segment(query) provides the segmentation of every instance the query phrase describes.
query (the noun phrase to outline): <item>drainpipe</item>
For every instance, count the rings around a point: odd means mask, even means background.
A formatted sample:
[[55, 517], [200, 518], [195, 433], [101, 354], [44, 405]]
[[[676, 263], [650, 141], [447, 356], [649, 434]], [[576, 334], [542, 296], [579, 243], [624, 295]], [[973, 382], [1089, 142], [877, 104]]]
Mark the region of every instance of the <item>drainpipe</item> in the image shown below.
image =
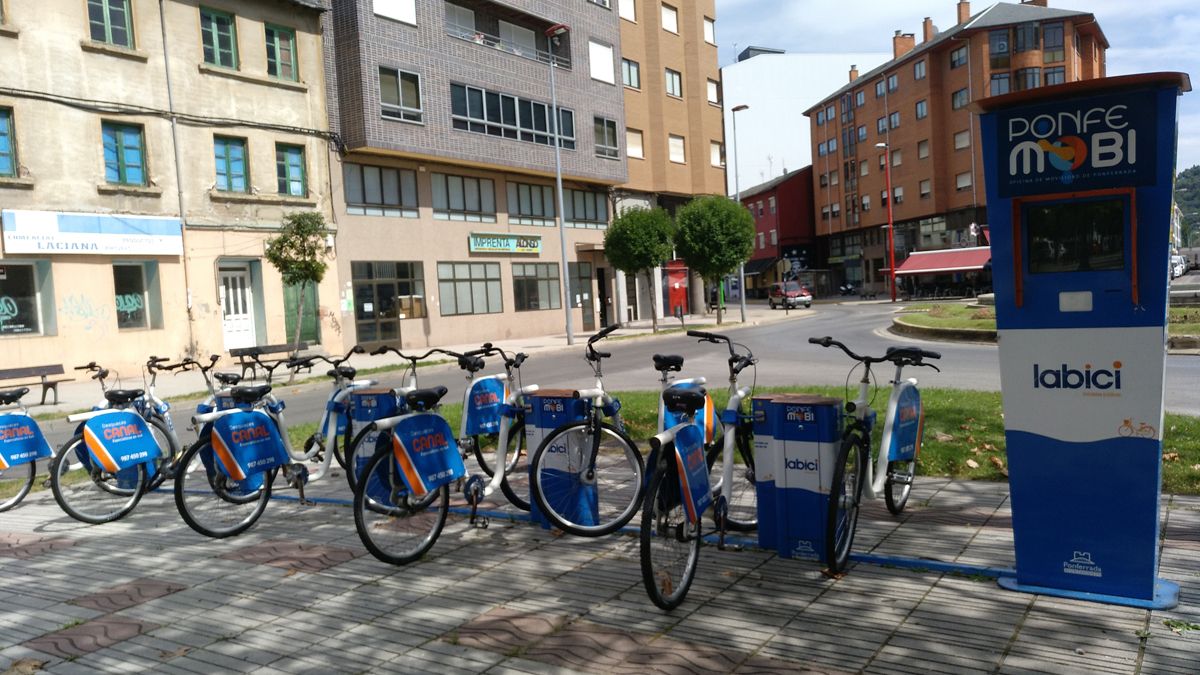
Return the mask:
[[187, 354], [196, 355], [196, 345], [193, 325], [194, 321], [188, 259], [187, 236], [182, 169], [178, 131], [178, 123], [174, 106], [166, 23], [164, 0], [159, 0], [160, 27], [163, 47], [164, 69], [167, 92], [169, 117], [171, 126], [172, 141], [177, 187], [177, 196], [179, 216], [181, 224], [182, 267], [184, 276], [185, 286], [188, 339]]

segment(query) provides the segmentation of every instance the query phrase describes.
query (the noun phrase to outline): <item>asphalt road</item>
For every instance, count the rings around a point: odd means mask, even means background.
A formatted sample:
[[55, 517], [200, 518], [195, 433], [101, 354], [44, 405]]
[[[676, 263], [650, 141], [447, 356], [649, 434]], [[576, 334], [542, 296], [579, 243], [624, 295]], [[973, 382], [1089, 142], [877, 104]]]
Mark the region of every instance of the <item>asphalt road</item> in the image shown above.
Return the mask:
[[[819, 304], [808, 310], [796, 310], [788, 320], [726, 331], [729, 336], [749, 347], [760, 360], [757, 370], [745, 371], [742, 382], [771, 386], [817, 384], [844, 385], [852, 362], [836, 349], [824, 349], [808, 343], [808, 337], [832, 335], [860, 354], [882, 354], [888, 345], [916, 343], [941, 353], [940, 373], [928, 368], [910, 369], [905, 374], [919, 378], [923, 386], [999, 391], [1000, 385], [996, 345], [921, 341], [886, 333], [893, 307], [887, 304], [853, 303], [849, 304]], [[682, 377], [705, 376], [712, 388], [726, 387], [728, 353], [720, 347], [676, 334], [652, 339], [605, 340], [602, 348], [614, 355], [604, 361], [604, 383], [607, 390], [657, 389], [657, 372], [651, 368], [651, 356], [656, 353], [682, 354], [686, 359]], [[523, 368], [523, 383], [536, 383], [545, 388], [578, 388], [591, 386], [594, 380], [580, 343], [571, 349], [533, 354]], [[1200, 416], [1200, 356], [1174, 354], [1167, 359], [1166, 410]], [[328, 394], [327, 384], [311, 384], [282, 388], [281, 395], [287, 402], [286, 419], [293, 423], [317, 421]], [[460, 401], [466, 384], [462, 373], [453, 365], [419, 369], [421, 386], [446, 385], [450, 390], [446, 402]], [[56, 446], [68, 438], [71, 430], [63, 420], [42, 422], [43, 431]], [[400, 385], [399, 371], [377, 375], [383, 385]], [[183, 428], [188, 412], [182, 404], [174, 412], [176, 423]], [[181, 428], [184, 443], [192, 441], [191, 432]], [[880, 381], [886, 382], [891, 373], [880, 369]]]

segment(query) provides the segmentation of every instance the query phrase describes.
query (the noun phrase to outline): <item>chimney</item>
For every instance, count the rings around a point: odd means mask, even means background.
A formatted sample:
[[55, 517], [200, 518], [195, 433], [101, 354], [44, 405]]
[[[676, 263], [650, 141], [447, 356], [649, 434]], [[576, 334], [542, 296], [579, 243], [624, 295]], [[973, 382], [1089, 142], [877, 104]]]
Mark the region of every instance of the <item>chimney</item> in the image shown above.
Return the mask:
[[957, 4], [957, 17], [959, 25], [966, 23], [970, 17], [970, 3], [966, 0], [960, 0]]
[[926, 43], [931, 41], [937, 32], [936, 26], [934, 26], [930, 17], [925, 17], [923, 23], [923, 42]]
[[899, 30], [896, 30], [893, 39], [894, 58], [899, 58], [913, 50], [916, 46], [914, 33], [903, 33]]
[[849, 81], [853, 82], [859, 78], [859, 72], [856, 65], [851, 65], [849, 72]]
[[1041, 7], [1048, 7], [1048, 0], [1021, 0], [1021, 4], [1026, 4], [1033, 5]]

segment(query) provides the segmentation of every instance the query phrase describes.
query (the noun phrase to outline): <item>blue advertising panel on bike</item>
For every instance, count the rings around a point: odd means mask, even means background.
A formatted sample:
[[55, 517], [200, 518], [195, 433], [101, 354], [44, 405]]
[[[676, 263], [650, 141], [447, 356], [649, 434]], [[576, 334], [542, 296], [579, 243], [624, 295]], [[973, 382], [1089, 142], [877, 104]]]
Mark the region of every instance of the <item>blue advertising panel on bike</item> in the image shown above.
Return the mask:
[[692, 424], [677, 431], [674, 444], [676, 456], [676, 465], [680, 486], [680, 493], [690, 523], [695, 524], [712, 503], [712, 497], [708, 477], [708, 467], [706, 462], [704, 436], [700, 428]]
[[215, 458], [221, 471], [231, 478], [241, 481], [251, 476], [265, 472], [288, 463], [288, 454], [274, 422], [264, 411], [237, 411], [214, 421], [211, 439]]
[[132, 411], [112, 411], [87, 420], [84, 425], [82, 434], [91, 458], [108, 472], [114, 473], [143, 464], [151, 464], [160, 456], [161, 451], [144, 419]]
[[888, 454], [888, 459], [892, 461], [912, 461], [919, 455], [923, 434], [923, 409], [918, 388], [910, 382], [903, 382], [900, 387], [900, 392], [895, 399], [895, 407], [889, 411], [883, 434], [883, 448]]
[[52, 455], [52, 451], [35, 420], [31, 417], [21, 414], [0, 415], [0, 471], [41, 459], [48, 458]]
[[507, 385], [504, 379], [496, 377], [487, 377], [477, 380], [473, 385], [467, 400], [467, 408], [464, 412], [465, 416], [465, 434], [470, 435], [499, 433], [501, 418], [501, 409], [507, 397]]
[[414, 495], [420, 497], [465, 475], [465, 468], [452, 432], [447, 422], [438, 415], [429, 413], [417, 413], [405, 417], [392, 430], [392, 451], [403, 480]]

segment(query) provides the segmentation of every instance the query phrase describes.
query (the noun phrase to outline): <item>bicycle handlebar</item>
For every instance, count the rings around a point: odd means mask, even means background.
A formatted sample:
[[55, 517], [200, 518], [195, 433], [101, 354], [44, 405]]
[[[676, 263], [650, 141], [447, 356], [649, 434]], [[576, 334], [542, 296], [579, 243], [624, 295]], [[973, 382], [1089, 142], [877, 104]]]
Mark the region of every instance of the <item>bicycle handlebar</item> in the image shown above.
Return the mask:
[[587, 343], [590, 345], [595, 342], [606, 337], [620, 328], [619, 324], [613, 324], [604, 328], [589, 338]]
[[686, 335], [697, 338], [703, 342], [710, 342], [716, 344], [725, 343], [729, 351], [730, 355], [728, 362], [731, 377], [738, 374], [747, 367], [757, 362], [750, 350], [746, 348], [746, 354], [738, 354], [735, 349], [734, 343], [728, 336], [699, 330], [688, 330]]
[[880, 357], [863, 356], [855, 353], [842, 343], [829, 336], [819, 338], [809, 337], [809, 343], [825, 347], [836, 346], [852, 359], [865, 364], [891, 362], [897, 365], [911, 365], [932, 367], [940, 373], [940, 369], [932, 364], [923, 363], [923, 358], [941, 359], [940, 353], [913, 346], [907, 347], [889, 347], [884, 356]]

